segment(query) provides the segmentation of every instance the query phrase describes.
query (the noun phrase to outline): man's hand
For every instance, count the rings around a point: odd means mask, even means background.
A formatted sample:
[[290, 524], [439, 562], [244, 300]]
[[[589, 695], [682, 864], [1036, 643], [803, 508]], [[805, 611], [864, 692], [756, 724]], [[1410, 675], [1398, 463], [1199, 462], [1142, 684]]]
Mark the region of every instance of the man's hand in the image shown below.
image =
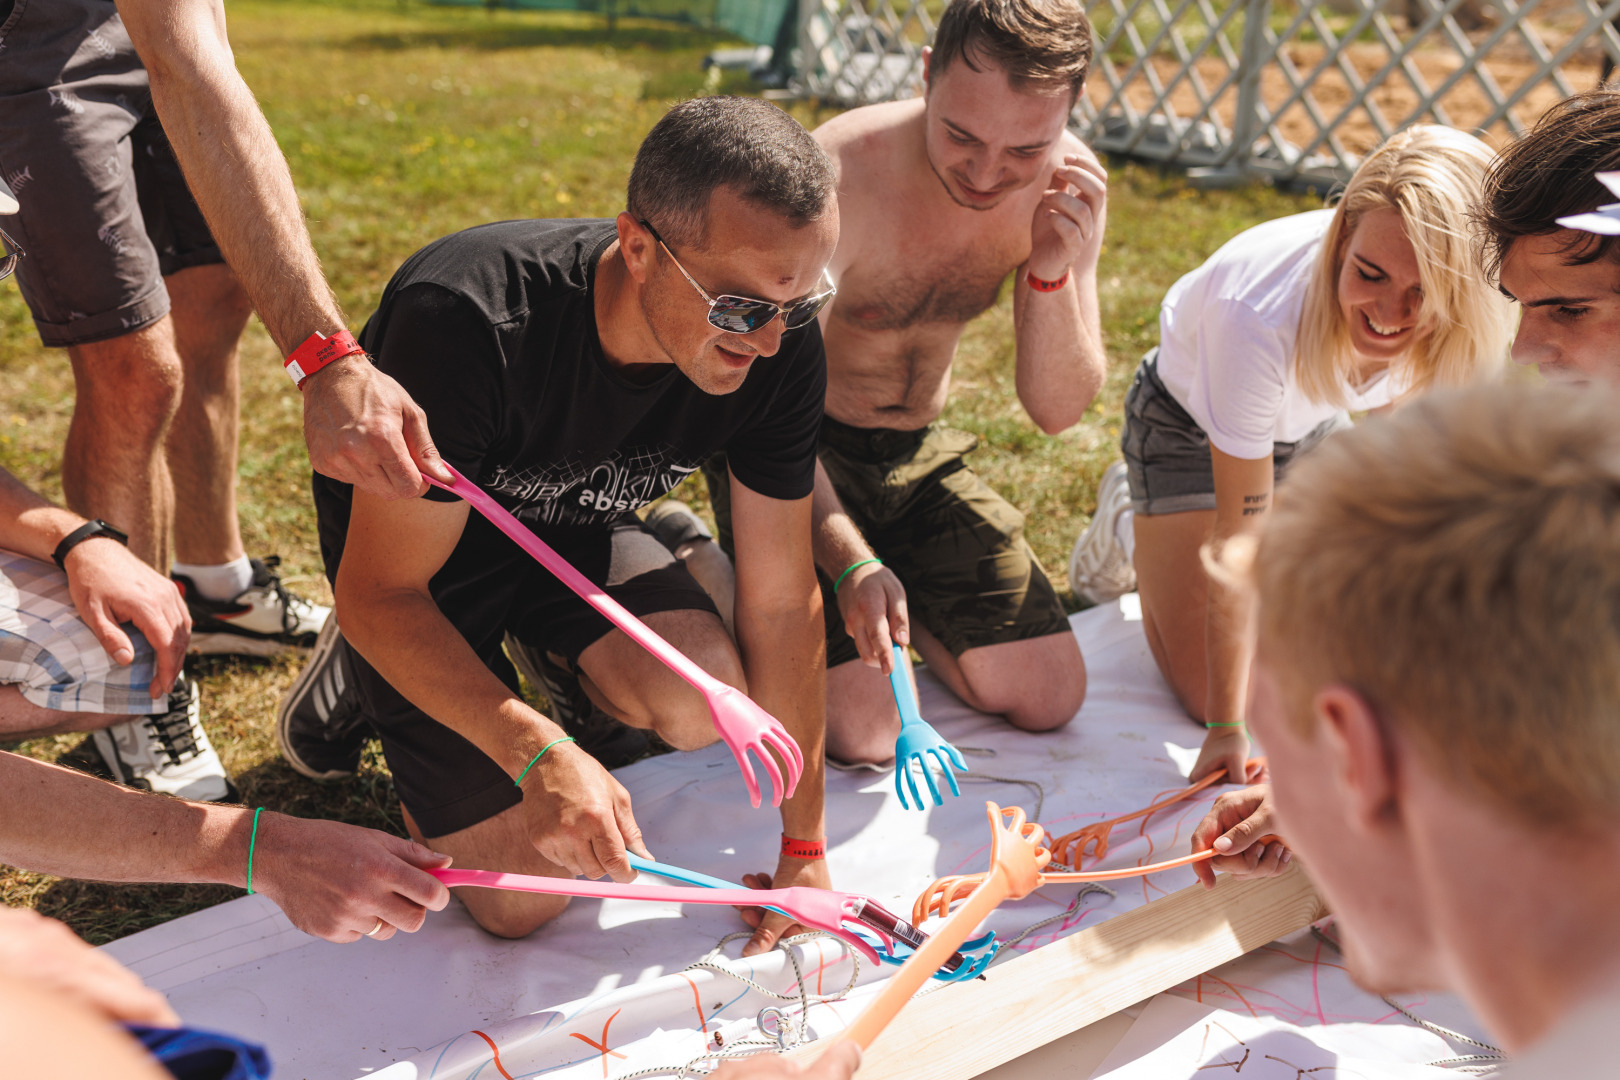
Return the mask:
[[[636, 875], [629, 862], [626, 849], [651, 860], [633, 816], [629, 794], [607, 770], [573, 743], [555, 746], [525, 778], [524, 817], [531, 842], [541, 856], [575, 876], [629, 883]], [[536, 783], [534, 775], [543, 774], [544, 784]]]
[[1206, 888], [1214, 888], [1216, 872], [1226, 872], [1238, 877], [1273, 876], [1291, 861], [1292, 854], [1283, 842], [1258, 843], [1260, 838], [1275, 833], [1275, 815], [1269, 784], [1259, 784], [1238, 791], [1223, 793], [1192, 833], [1192, 851], [1196, 853], [1213, 848], [1220, 854], [1209, 860], [1192, 865], [1195, 873]]
[[161, 994], [145, 986], [135, 974], [77, 937], [66, 925], [28, 910], [0, 907], [0, 976], [28, 985], [48, 989], [90, 1009], [110, 1021], [168, 1027], [180, 1025], [180, 1019]]
[[[831, 889], [830, 873], [825, 859], [804, 860], [782, 855], [775, 874], [750, 874], [744, 876], [743, 883], [747, 888], [762, 889], [801, 887]], [[782, 915], [759, 906], [739, 909], [745, 923], [755, 930], [743, 949], [742, 956], [747, 957], [767, 952], [784, 938], [808, 932], [806, 928]]]
[[452, 860], [411, 841], [374, 830], [332, 821], [297, 818], [269, 813], [261, 817], [253, 860], [254, 889], [272, 899], [299, 929], [332, 942], [347, 943], [368, 935], [380, 918], [384, 926], [372, 937], [383, 941], [399, 930], [414, 932], [422, 926], [428, 910], [442, 910], [449, 901], [449, 890], [425, 870], [447, 867]]
[[812, 1063], [791, 1061], [771, 1053], [760, 1054], [746, 1058], [726, 1061], [710, 1075], [715, 1080], [849, 1080], [859, 1068], [862, 1054], [858, 1044], [847, 1039], [836, 1042]]
[[155, 654], [155, 676], [147, 691], [153, 699], [167, 695], [180, 671], [189, 642], [191, 622], [185, 601], [174, 582], [142, 562], [114, 539], [98, 536], [75, 545], [64, 560], [70, 592], [78, 612], [115, 663], [127, 666], [134, 661], [134, 647], [119, 623], [131, 622], [144, 634]]
[[366, 357], [357, 355], [339, 360], [310, 376], [303, 386], [305, 436], [314, 470], [380, 498], [399, 499], [417, 497], [427, 488], [421, 472], [447, 483], [452, 479], [432, 442], [424, 413], [394, 379], [376, 369]]
[[891, 643], [909, 645], [909, 619], [904, 588], [892, 571], [878, 563], [870, 563], [853, 572], [837, 592], [837, 600], [846, 630], [854, 641], [863, 662], [888, 674], [894, 669]]
[[1250, 742], [1242, 726], [1234, 727], [1210, 727], [1207, 731], [1199, 757], [1189, 775], [1189, 783], [1195, 782], [1224, 766], [1227, 770], [1225, 783], [1244, 783], [1247, 778], [1247, 765]]
[[1074, 266], [1083, 272], [1096, 269], [1105, 229], [1107, 173], [1088, 148], [1082, 154], [1066, 155], [1062, 167], [1054, 171], [1050, 185], [1036, 209], [1031, 224], [1031, 253], [1025, 268], [1036, 277], [1045, 281], [1057, 281]]

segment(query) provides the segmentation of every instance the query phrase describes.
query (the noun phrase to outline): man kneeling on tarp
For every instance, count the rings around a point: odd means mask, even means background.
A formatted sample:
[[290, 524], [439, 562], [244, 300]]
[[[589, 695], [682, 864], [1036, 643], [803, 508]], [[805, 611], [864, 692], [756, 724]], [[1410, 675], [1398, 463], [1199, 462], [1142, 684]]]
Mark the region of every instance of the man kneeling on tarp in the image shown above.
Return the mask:
[[[362, 338], [378, 365], [423, 403], [439, 453], [620, 603], [717, 678], [748, 691], [799, 743], [806, 763], [796, 796], [783, 802], [784, 846], [772, 876], [777, 887], [830, 885], [822, 855], [824, 649], [821, 605], [811, 558], [810, 497], [827, 371], [815, 315], [832, 292], [824, 273], [839, 234], [833, 171], [824, 153], [792, 117], [757, 99], [710, 97], [676, 105], [646, 137], [629, 180], [628, 209], [614, 220], [516, 221], [478, 227], [438, 241], [412, 257], [392, 279]], [[392, 503], [317, 475], [315, 491], [323, 551], [352, 658], [326, 638], [301, 685], [320, 686], [322, 666], [351, 662], [363, 713], [379, 733], [412, 833], [467, 866], [543, 875], [633, 878], [626, 851], [646, 855], [626, 791], [582, 743], [607, 754], [604, 732], [654, 733], [680, 751], [713, 744], [718, 736], [703, 698], [460, 500], [434, 489], [423, 499]], [[633, 512], [669, 491], [719, 449], [729, 454], [738, 564], [734, 645], [705, 591]], [[281, 722], [283, 750], [311, 775], [350, 763], [362, 730], [339, 730], [337, 709], [302, 710], [296, 689]], [[524, 936], [563, 910], [562, 898], [470, 889], [461, 896], [479, 925], [502, 936]], [[543, 683], [554, 715], [544, 716], [519, 697], [513, 659]], [[746, 951], [771, 948], [788, 920], [771, 914]]]
[[[1259, 612], [1249, 722], [1269, 757], [1272, 785], [1224, 796], [1193, 839], [1202, 848], [1240, 820], [1227, 863], [1259, 853], [1241, 831], [1276, 826], [1305, 864], [1340, 923], [1350, 969], [1359, 983], [1377, 992], [1449, 989], [1459, 994], [1518, 1061], [1515, 1076], [1593, 1076], [1620, 1016], [1620, 838], [1620, 632], [1620, 398], [1608, 390], [1488, 388], [1442, 393], [1324, 443], [1291, 477], [1251, 565]], [[1261, 856], [1263, 872], [1278, 859], [1275, 843]]]

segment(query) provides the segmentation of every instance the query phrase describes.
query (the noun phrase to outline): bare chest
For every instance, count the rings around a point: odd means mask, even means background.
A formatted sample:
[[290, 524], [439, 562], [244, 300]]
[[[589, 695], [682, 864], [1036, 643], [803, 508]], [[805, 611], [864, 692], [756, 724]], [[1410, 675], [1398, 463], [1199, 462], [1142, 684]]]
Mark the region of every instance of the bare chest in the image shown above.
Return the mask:
[[848, 327], [872, 332], [897, 331], [928, 325], [966, 323], [996, 303], [1009, 272], [1027, 257], [1028, 226], [1020, 237], [1003, 228], [948, 235], [921, 222], [907, 221], [904, 228], [862, 228], [842, 272], [832, 318]]

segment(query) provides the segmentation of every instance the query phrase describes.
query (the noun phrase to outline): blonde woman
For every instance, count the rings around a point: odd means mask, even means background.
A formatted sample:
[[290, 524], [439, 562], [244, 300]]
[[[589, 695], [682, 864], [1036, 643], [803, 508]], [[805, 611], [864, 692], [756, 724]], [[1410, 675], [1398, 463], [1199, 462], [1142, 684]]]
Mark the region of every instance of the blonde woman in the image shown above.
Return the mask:
[[1193, 779], [1224, 765], [1238, 782], [1250, 744], [1243, 724], [1251, 648], [1243, 599], [1207, 576], [1200, 552], [1256, 527], [1271, 506], [1274, 487], [1291, 460], [1349, 421], [1348, 413], [1382, 409], [1433, 386], [1460, 385], [1500, 371], [1514, 329], [1511, 304], [1479, 275], [1469, 239], [1469, 214], [1494, 155], [1479, 139], [1449, 128], [1422, 124], [1392, 137], [1359, 168], [1336, 207], [1274, 220], [1241, 233], [1172, 287], [1162, 304], [1160, 346], [1145, 357], [1127, 397], [1122, 442], [1125, 459], [1104, 477], [1097, 516], [1075, 546], [1070, 569], [1074, 589], [1099, 601], [1130, 589], [1133, 564], [1148, 641], [1160, 669], [1189, 714], [1208, 728]]

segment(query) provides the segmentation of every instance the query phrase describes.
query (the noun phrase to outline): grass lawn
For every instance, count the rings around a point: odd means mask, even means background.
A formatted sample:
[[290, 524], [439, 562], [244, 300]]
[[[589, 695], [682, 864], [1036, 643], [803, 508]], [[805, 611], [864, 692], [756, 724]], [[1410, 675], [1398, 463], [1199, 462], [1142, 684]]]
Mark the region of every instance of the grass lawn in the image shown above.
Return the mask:
[[[611, 216], [620, 210], [630, 162], [644, 132], [677, 100], [706, 91], [750, 92], [742, 76], [706, 80], [700, 59], [722, 40], [672, 25], [622, 20], [611, 34], [597, 16], [417, 6], [370, 0], [329, 3], [232, 0], [227, 9], [238, 65], [258, 96], [287, 156], [329, 276], [355, 330], [367, 318], [395, 267], [419, 246], [446, 233], [487, 221], [523, 217]], [[946, 421], [984, 437], [973, 466], [1028, 515], [1030, 542], [1060, 583], [1070, 544], [1093, 510], [1096, 480], [1115, 456], [1122, 397], [1138, 356], [1155, 341], [1157, 302], [1171, 283], [1243, 227], [1316, 204], [1264, 188], [1202, 193], [1149, 167], [1112, 161], [1109, 235], [1102, 259], [1102, 307], [1111, 368], [1105, 389], [1082, 423], [1059, 437], [1044, 437], [1027, 418], [1014, 394], [1010, 293], [966, 330]], [[198, 664], [206, 725], [250, 805], [403, 831], [387, 769], [373, 754], [352, 781], [321, 787], [295, 774], [276, 754], [272, 731], [275, 706], [300, 661], [290, 658], [272, 662], [209, 660]], [[245, 539], [252, 554], [279, 553], [290, 585], [328, 600], [317, 549], [299, 404], [269, 339], [255, 321], [244, 340], [240, 491]], [[40, 347], [14, 283], [0, 286], [0, 465], [60, 500], [59, 457], [74, 399], [65, 354]], [[114, 887], [0, 869], [0, 900], [60, 917], [97, 944], [237, 895], [227, 887]], [[51, 760], [82, 740], [77, 736], [25, 743], [23, 752]], [[796, 105], [798, 117], [810, 127], [829, 114]], [[701, 480], [679, 495], [702, 503]]]

